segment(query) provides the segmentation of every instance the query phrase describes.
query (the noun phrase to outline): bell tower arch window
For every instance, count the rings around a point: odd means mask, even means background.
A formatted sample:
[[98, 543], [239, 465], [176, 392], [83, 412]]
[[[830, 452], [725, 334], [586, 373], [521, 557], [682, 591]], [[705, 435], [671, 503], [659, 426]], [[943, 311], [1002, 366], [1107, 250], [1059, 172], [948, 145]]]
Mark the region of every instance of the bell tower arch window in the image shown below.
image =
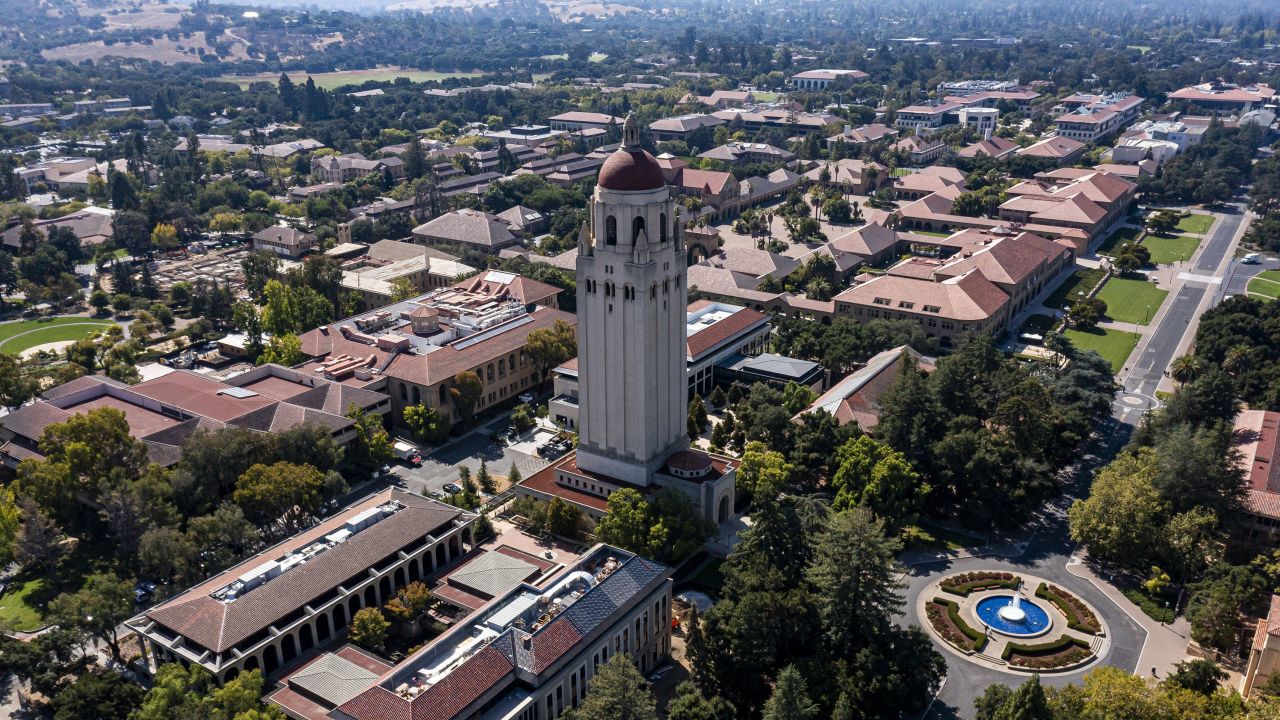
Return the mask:
[[659, 235], [660, 242], [664, 243], [668, 240], [667, 217], [665, 213], [661, 213], [659, 217], [660, 225], [660, 230]]
[[617, 244], [617, 221], [615, 216], [610, 215], [606, 219], [605, 225], [606, 245], [612, 246]]
[[641, 233], [645, 231], [645, 219], [642, 217], [635, 217], [633, 221], [632, 236], [632, 244], [634, 245], [638, 243]]

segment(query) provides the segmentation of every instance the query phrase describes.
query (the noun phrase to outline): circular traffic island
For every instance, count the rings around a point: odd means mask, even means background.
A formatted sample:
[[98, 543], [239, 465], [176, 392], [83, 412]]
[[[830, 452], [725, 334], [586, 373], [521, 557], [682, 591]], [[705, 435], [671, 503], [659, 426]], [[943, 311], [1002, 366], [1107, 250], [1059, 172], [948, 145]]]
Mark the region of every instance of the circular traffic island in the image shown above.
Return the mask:
[[919, 596], [918, 613], [921, 623], [943, 644], [969, 662], [1009, 672], [1063, 672], [1077, 670], [1101, 658], [1110, 646], [1105, 624], [1093, 608], [1075, 595], [1038, 577], [1005, 571], [977, 571], [945, 576], [928, 586]]

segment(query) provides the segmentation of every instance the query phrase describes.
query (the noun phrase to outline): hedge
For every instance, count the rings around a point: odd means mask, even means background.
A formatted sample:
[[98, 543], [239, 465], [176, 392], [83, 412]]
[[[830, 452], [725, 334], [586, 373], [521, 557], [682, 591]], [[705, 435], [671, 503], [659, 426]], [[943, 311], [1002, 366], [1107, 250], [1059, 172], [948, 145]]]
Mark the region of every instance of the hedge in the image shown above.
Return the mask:
[[1001, 655], [1001, 659], [1007, 662], [1014, 653], [1024, 656], [1031, 657], [1056, 654], [1073, 646], [1088, 650], [1091, 645], [1083, 640], [1069, 636], [1065, 635], [1047, 643], [1035, 644], [1021, 644], [1010, 642], [1006, 645]]
[[[960, 617], [958, 604], [953, 601], [942, 598], [936, 597], [930, 603], [945, 608], [949, 619], [953, 626], [969, 640], [973, 651], [978, 652], [984, 649], [988, 641], [986, 634], [970, 626]], [[939, 628], [935, 622], [935, 628], [946, 638], [946, 628]]]
[[942, 590], [950, 594], [966, 597], [976, 590], [983, 590], [999, 588], [1004, 589], [1016, 589], [1021, 583], [1021, 577], [1007, 572], [976, 572], [962, 574], [948, 578], [940, 584]]
[[1080, 600], [1064, 590], [1041, 582], [1035, 592], [1036, 597], [1050, 601], [1063, 613], [1068, 622], [1068, 628], [1088, 634], [1096, 635], [1101, 632], [1101, 626], [1093, 612], [1083, 604]]

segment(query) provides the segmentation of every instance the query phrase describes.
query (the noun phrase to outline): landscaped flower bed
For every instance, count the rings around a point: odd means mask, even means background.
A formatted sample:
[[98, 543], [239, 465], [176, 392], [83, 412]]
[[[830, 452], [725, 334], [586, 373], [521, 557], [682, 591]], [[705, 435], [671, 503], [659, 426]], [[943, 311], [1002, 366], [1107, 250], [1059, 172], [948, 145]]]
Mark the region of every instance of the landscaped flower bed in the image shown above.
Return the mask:
[[1050, 642], [1031, 645], [1027, 645], [1009, 642], [1005, 647], [1001, 656], [1010, 666], [1032, 669], [1051, 669], [1077, 665], [1093, 655], [1088, 642], [1080, 639], [1064, 635]]
[[1056, 586], [1048, 585], [1042, 582], [1038, 587], [1035, 593], [1037, 597], [1048, 600], [1054, 604], [1064, 615], [1067, 619], [1069, 628], [1081, 632], [1096, 635], [1102, 632], [1101, 624], [1096, 615], [1080, 600], [1067, 591]]
[[943, 591], [952, 594], [966, 597], [974, 591], [994, 589], [1015, 589], [1021, 584], [1021, 578], [1012, 573], [1006, 572], [985, 571], [964, 573], [949, 577], [941, 582], [940, 586]]
[[953, 601], [941, 598], [935, 598], [926, 605], [926, 614], [933, 628], [948, 642], [963, 650], [979, 652], [986, 646], [988, 639], [985, 633], [971, 627], [960, 617], [958, 604]]

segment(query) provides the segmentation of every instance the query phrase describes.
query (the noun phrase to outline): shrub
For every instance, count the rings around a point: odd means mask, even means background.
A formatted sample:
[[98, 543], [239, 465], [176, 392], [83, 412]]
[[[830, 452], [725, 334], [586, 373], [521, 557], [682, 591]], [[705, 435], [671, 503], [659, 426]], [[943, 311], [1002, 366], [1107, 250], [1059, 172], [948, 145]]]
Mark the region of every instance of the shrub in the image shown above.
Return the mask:
[[1047, 669], [1070, 665], [1089, 657], [1092, 653], [1088, 643], [1080, 639], [1064, 635], [1054, 640], [1039, 644], [1029, 644], [1007, 643], [1000, 657], [1011, 665], [1030, 668]]
[[1096, 635], [1101, 632], [1101, 625], [1096, 616], [1083, 602], [1068, 592], [1055, 586], [1047, 585], [1041, 582], [1035, 593], [1036, 597], [1048, 600], [1054, 604], [1064, 615], [1067, 619], [1069, 628], [1081, 632]]
[[949, 577], [943, 581], [940, 586], [943, 591], [955, 595], [966, 597], [975, 591], [999, 588], [1004, 589], [1015, 589], [1021, 584], [1021, 578], [1013, 573], [1007, 572], [986, 571], [965, 573]]
[[985, 633], [970, 626], [960, 617], [958, 604], [953, 601], [942, 598], [934, 598], [926, 607], [926, 614], [935, 630], [946, 640], [952, 644], [963, 649], [979, 652], [986, 647], [988, 639]]

